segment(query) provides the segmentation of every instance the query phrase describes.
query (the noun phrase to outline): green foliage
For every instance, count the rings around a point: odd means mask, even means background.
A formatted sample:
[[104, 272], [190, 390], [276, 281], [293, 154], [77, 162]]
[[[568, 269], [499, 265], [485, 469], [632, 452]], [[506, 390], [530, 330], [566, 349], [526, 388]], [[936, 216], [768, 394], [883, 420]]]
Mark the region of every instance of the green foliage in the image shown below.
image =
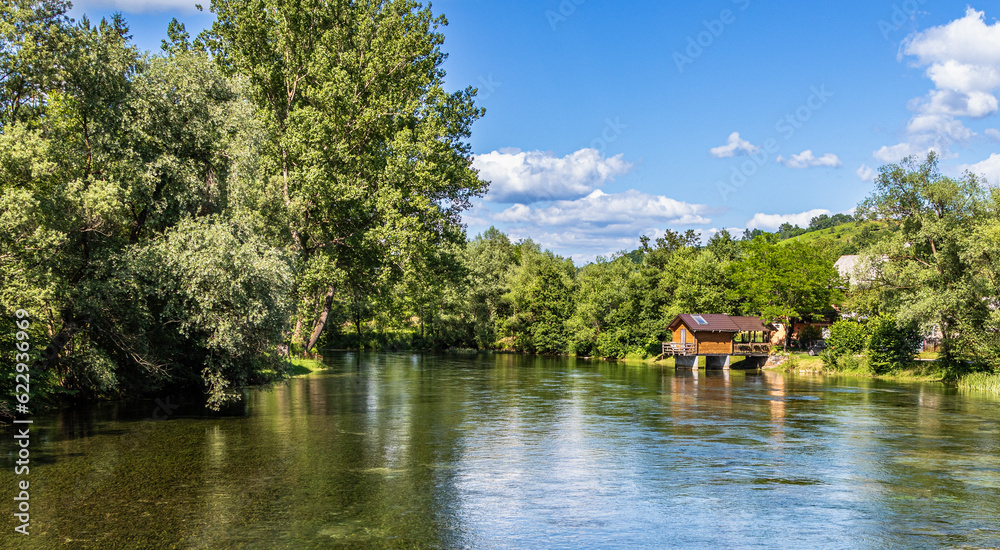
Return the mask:
[[959, 388], [972, 390], [989, 392], [1000, 395], [1000, 374], [983, 372], [967, 373], [959, 377], [956, 383]]
[[463, 258], [468, 274], [465, 310], [469, 316], [471, 336], [475, 347], [482, 349], [493, 348], [499, 338], [498, 326], [501, 320], [511, 316], [510, 303], [504, 299], [510, 291], [510, 276], [516, 261], [514, 247], [506, 235], [492, 227], [468, 243]]
[[852, 320], [845, 319], [835, 322], [830, 328], [830, 336], [826, 340], [830, 352], [837, 355], [852, 354], [859, 354], [868, 348], [870, 336], [869, 332], [865, 324]]
[[547, 251], [543, 253], [537, 245], [530, 240], [519, 243], [517, 247], [520, 253], [520, 263], [511, 275], [511, 290], [504, 298], [511, 303], [512, 315], [505, 324], [513, 341], [513, 349], [542, 353], [566, 353], [570, 339], [566, 323], [574, 309], [573, 296], [575, 269], [570, 260], [561, 258]]
[[[275, 207], [271, 224], [287, 228], [274, 236], [297, 253], [297, 270], [309, 274], [297, 281], [298, 320], [310, 330], [299, 334], [308, 350], [315, 346], [336, 306], [347, 309], [360, 339], [364, 320], [377, 312], [383, 291], [408, 278], [408, 290], [428, 289], [427, 281], [416, 281], [427, 265], [439, 264], [434, 248], [464, 243], [459, 214], [469, 206], [469, 200], [484, 193], [486, 186], [471, 167], [470, 127], [484, 112], [475, 106], [473, 88], [447, 93], [444, 86], [442, 18], [413, 1], [355, 2], [240, 0], [211, 2], [218, 19], [203, 39], [226, 72], [247, 78], [247, 92], [267, 130], [266, 146], [261, 150], [261, 175]], [[442, 298], [425, 293], [417, 299], [425, 309]]]
[[741, 309], [745, 315], [756, 315], [769, 320], [782, 319], [787, 323], [794, 318], [806, 318], [830, 310], [839, 276], [833, 267], [831, 259], [816, 249], [795, 243], [785, 246], [776, 245], [764, 237], [759, 236], [744, 244], [744, 251], [741, 261], [731, 264], [730, 271], [742, 300]]
[[911, 362], [919, 347], [921, 340], [920, 335], [914, 324], [901, 324], [893, 317], [889, 315], [880, 315], [868, 321], [867, 331], [870, 335], [867, 350], [867, 357], [871, 367], [876, 374], [883, 374], [895, 368], [907, 365]]
[[850, 305], [869, 314], [885, 312], [895, 316], [903, 325], [916, 324], [925, 334], [938, 329], [943, 336], [942, 360], [947, 364], [958, 365], [961, 359], [969, 359], [980, 368], [995, 364], [1000, 357], [1000, 321], [992, 298], [1000, 294], [998, 285], [1000, 241], [997, 226], [1000, 207], [995, 190], [987, 191], [978, 177], [968, 172], [960, 180], [942, 176], [937, 170], [937, 157], [933, 152], [920, 164], [913, 157], [881, 168], [874, 193], [859, 206], [859, 213], [869, 219], [883, 222], [887, 229], [861, 252], [876, 267], [875, 280], [864, 288], [855, 289]]

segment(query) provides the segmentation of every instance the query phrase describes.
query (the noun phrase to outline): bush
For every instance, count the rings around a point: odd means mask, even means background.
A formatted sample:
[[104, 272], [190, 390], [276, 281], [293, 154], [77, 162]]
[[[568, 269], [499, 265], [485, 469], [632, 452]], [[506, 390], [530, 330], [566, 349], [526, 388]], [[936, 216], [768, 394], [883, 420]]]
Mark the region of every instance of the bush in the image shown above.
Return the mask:
[[855, 354], [861, 353], [868, 347], [869, 339], [869, 332], [864, 324], [851, 320], [841, 320], [834, 323], [830, 329], [830, 336], [827, 340], [828, 348], [834, 355]]
[[800, 330], [798, 338], [800, 345], [804, 348], [808, 348], [813, 343], [822, 339], [822, 329], [812, 325], [807, 325]]
[[869, 341], [867, 354], [871, 368], [877, 374], [883, 374], [898, 366], [911, 362], [920, 344], [921, 338], [918, 330], [912, 325], [901, 325], [894, 317], [887, 315], [880, 315], [868, 322]]

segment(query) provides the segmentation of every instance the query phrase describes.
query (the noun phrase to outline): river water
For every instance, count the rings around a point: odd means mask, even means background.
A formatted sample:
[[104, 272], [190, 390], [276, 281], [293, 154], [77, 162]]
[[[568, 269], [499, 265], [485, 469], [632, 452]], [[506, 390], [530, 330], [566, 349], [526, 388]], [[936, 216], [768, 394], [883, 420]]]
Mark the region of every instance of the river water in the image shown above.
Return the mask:
[[150, 402], [105, 405], [36, 418], [31, 437], [31, 536], [13, 534], [14, 454], [10, 446], [4, 475], [5, 529], [0, 538], [2, 548], [781, 548], [1000, 548], [1000, 398], [959, 392], [939, 384], [906, 384], [860, 379], [731, 371], [688, 371], [581, 360], [500, 355], [344, 354], [327, 357], [331, 370], [297, 378], [273, 389], [248, 391], [240, 406], [216, 416], [167, 395]]

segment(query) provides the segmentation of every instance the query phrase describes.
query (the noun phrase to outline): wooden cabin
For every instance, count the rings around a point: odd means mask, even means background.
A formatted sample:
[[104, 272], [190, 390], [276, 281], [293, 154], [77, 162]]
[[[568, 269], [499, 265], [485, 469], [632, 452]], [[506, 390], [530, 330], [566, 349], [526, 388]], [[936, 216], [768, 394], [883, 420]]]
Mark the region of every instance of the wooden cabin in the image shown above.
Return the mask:
[[730, 316], [725, 314], [680, 314], [667, 327], [672, 333], [672, 341], [663, 343], [663, 355], [684, 356], [766, 356], [770, 354], [770, 339], [775, 327], [763, 323], [759, 318], [753, 317]]

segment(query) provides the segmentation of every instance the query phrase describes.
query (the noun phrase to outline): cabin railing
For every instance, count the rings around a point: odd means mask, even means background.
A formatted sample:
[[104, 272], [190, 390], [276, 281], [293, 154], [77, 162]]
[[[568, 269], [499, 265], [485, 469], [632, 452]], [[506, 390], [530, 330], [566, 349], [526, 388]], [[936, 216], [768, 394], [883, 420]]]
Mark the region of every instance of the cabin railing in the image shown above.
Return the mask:
[[684, 343], [676, 342], [662, 342], [662, 349], [663, 355], [683, 356], [688, 355], [696, 355], [697, 351], [695, 342]]

